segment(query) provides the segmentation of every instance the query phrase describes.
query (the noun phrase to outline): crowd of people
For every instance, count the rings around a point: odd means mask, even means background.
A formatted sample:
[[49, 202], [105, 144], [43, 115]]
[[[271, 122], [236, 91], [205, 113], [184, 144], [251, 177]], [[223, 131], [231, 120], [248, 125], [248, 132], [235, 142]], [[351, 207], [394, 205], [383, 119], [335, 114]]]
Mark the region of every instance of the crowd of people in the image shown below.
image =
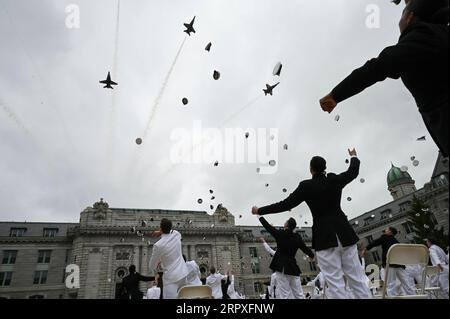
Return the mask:
[[[270, 268], [273, 272], [267, 285], [266, 293], [260, 298], [269, 299], [363, 299], [373, 298], [381, 288], [375, 284], [385, 280], [384, 271], [386, 264], [388, 250], [399, 241], [395, 238], [398, 232], [395, 227], [387, 227], [380, 238], [373, 241], [358, 253], [355, 244], [343, 246], [340, 236], [352, 238], [351, 234], [338, 232], [336, 236], [337, 246], [328, 248], [322, 242], [312, 241], [315, 252], [306, 245], [300, 235], [294, 231], [297, 225], [294, 218], [287, 219], [282, 229], [278, 229], [271, 225], [260, 214], [277, 210], [286, 203], [281, 202], [274, 206], [261, 209], [254, 208], [261, 223], [276, 241], [276, 248], [272, 248], [263, 238], [260, 239], [264, 248], [272, 258]], [[159, 231], [152, 233], [160, 239], [155, 243], [150, 261], [150, 268], [157, 273], [162, 269], [162, 279], [157, 276], [144, 276], [136, 272], [136, 267], [131, 265], [127, 276], [123, 278], [120, 296], [126, 299], [177, 299], [181, 287], [207, 285], [211, 288], [213, 299], [245, 299], [246, 297], [235, 290], [235, 282], [233, 273], [222, 274], [216, 271], [215, 267], [210, 267], [210, 275], [202, 282], [199, 266], [194, 260], [188, 261], [182, 253], [181, 234], [172, 228], [172, 221], [162, 218]], [[391, 265], [387, 281], [387, 296], [405, 295], [417, 295], [417, 287], [422, 281], [422, 273], [427, 265]], [[439, 298], [448, 298], [448, 255], [435, 242], [434, 238], [427, 238], [426, 243], [429, 249], [430, 263], [439, 268], [439, 274], [427, 277], [426, 287], [440, 287]], [[377, 246], [382, 247], [382, 266], [379, 278], [369, 279], [366, 273], [364, 258], [365, 253]], [[308, 256], [311, 262], [317, 262], [320, 269], [319, 274], [311, 280], [306, 281], [300, 277], [301, 272], [296, 260], [296, 254], [299, 249]], [[139, 289], [140, 281], [153, 283], [145, 295]], [[336, 180], [340, 180], [358, 163], [356, 156], [348, 171], [340, 175], [334, 175]], [[321, 220], [322, 224], [332, 221], [334, 226], [339, 224], [339, 216], [330, 219]], [[318, 170], [314, 163], [318, 159], [312, 159], [312, 169]], [[323, 188], [332, 193], [336, 191], [329, 188]], [[291, 205], [297, 203], [289, 198]], [[355, 171], [352, 176], [357, 177]]]

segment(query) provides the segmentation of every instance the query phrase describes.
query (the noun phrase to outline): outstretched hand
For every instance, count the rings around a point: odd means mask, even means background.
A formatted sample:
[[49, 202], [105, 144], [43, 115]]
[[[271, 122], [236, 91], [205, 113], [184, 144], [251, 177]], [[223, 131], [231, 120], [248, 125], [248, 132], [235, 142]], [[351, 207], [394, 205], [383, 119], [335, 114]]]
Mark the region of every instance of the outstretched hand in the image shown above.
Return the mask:
[[355, 148], [353, 148], [353, 150], [348, 149], [348, 152], [350, 156], [357, 156], [357, 153]]
[[337, 103], [334, 99], [331, 93], [321, 99], [320, 101], [320, 105], [323, 111], [326, 112], [331, 113], [337, 105]]
[[254, 206], [253, 208], [252, 206], [252, 214], [254, 215], [258, 215], [258, 207]]
[[161, 231], [154, 231], [149, 235], [152, 237], [160, 237], [162, 233]]

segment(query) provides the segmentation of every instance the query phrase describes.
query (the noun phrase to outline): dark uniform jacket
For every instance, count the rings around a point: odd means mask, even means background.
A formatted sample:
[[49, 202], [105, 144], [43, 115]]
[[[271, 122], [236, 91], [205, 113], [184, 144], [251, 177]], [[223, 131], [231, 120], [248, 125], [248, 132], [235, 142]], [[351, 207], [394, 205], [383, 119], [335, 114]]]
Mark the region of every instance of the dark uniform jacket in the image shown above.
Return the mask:
[[285, 200], [275, 204], [260, 208], [258, 214], [263, 215], [272, 214], [287, 211], [297, 206], [303, 202], [306, 202], [312, 212], [313, 222], [312, 232], [313, 232], [312, 244], [313, 250], [318, 251], [338, 247], [337, 236], [344, 247], [350, 246], [356, 244], [359, 239], [349, 222], [340, 205], [342, 194], [342, 189], [359, 175], [360, 160], [355, 157], [351, 159], [349, 169], [345, 172], [338, 175], [331, 173], [327, 175], [323, 174], [316, 174], [312, 179], [301, 182], [296, 190], [291, 194]]

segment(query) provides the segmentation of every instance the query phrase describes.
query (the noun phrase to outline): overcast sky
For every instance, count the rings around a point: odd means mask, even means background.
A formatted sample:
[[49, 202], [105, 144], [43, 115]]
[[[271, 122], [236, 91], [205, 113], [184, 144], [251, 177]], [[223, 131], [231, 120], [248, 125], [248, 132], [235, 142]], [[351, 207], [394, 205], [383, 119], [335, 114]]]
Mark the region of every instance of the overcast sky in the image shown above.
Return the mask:
[[[328, 171], [340, 172], [346, 169], [347, 148], [356, 147], [362, 162], [361, 175], [367, 182], [355, 181], [344, 190], [342, 206], [349, 217], [354, 217], [391, 201], [385, 178], [392, 162], [398, 166], [407, 165], [419, 189], [430, 179], [437, 155], [437, 148], [429, 138], [424, 142], [416, 142], [417, 138], [427, 133], [412, 97], [400, 81], [388, 80], [339, 105], [332, 116], [321, 111], [318, 101], [355, 68], [399, 39], [398, 22], [403, 6], [396, 6], [388, 0], [316, 0], [312, 1], [238, 0], [169, 1], [127, 0], [121, 2], [119, 34], [116, 38], [117, 5], [115, 1], [107, 0], [84, 1], [0, 0], [0, 220], [77, 222], [81, 211], [102, 197], [113, 207], [210, 211], [209, 189], [213, 189], [217, 198], [235, 216], [243, 215], [238, 224], [257, 225], [249, 210], [254, 205], [261, 206], [284, 199], [283, 187], [292, 192], [300, 181], [309, 177], [309, 160], [314, 155], [323, 155], [328, 161]], [[250, 101], [261, 95], [265, 84], [281, 82], [272, 96], [262, 98], [225, 124], [230, 128], [278, 128], [279, 134], [278, 173], [271, 175], [256, 174], [257, 164], [225, 164], [214, 167], [211, 163], [172, 165], [169, 158], [173, 142], [169, 137], [176, 128], [191, 130], [194, 122], [200, 119], [203, 127], [216, 128]], [[136, 137], [142, 137], [155, 100], [185, 36], [183, 23], [190, 21], [195, 14], [197, 33], [186, 40], [143, 144], [139, 148], [135, 143]], [[291, 215], [302, 225], [311, 221], [309, 209], [303, 204], [291, 212], [270, 217], [271, 222], [280, 224]], [[73, 3], [80, 7], [80, 29], [66, 28], [66, 6]], [[380, 28], [366, 28], [366, 6], [374, 3], [380, 7]], [[98, 81], [104, 79], [109, 70], [120, 85], [113, 91], [103, 89]], [[280, 79], [272, 75], [273, 67], [280, 60], [284, 66]], [[222, 78], [215, 82], [211, 76], [215, 68], [221, 72]], [[417, 168], [411, 165], [410, 156], [415, 156], [421, 162]], [[209, 54], [204, 49], [208, 42], [214, 43]], [[180, 102], [186, 96], [190, 102], [186, 107]], [[289, 145], [289, 151], [281, 150], [284, 143]], [[339, 122], [333, 121], [337, 113], [341, 118]], [[204, 200], [202, 206], [197, 203], [198, 197]]]

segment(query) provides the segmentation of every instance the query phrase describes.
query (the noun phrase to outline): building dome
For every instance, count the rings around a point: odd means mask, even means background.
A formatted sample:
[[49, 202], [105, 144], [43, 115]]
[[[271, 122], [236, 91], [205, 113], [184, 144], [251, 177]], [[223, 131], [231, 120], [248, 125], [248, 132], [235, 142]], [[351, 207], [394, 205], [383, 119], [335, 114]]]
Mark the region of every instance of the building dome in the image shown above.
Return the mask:
[[412, 178], [408, 172], [404, 171], [397, 167], [392, 164], [392, 166], [387, 175], [387, 180], [388, 188], [391, 188], [398, 185], [405, 184], [414, 183], [413, 179]]

